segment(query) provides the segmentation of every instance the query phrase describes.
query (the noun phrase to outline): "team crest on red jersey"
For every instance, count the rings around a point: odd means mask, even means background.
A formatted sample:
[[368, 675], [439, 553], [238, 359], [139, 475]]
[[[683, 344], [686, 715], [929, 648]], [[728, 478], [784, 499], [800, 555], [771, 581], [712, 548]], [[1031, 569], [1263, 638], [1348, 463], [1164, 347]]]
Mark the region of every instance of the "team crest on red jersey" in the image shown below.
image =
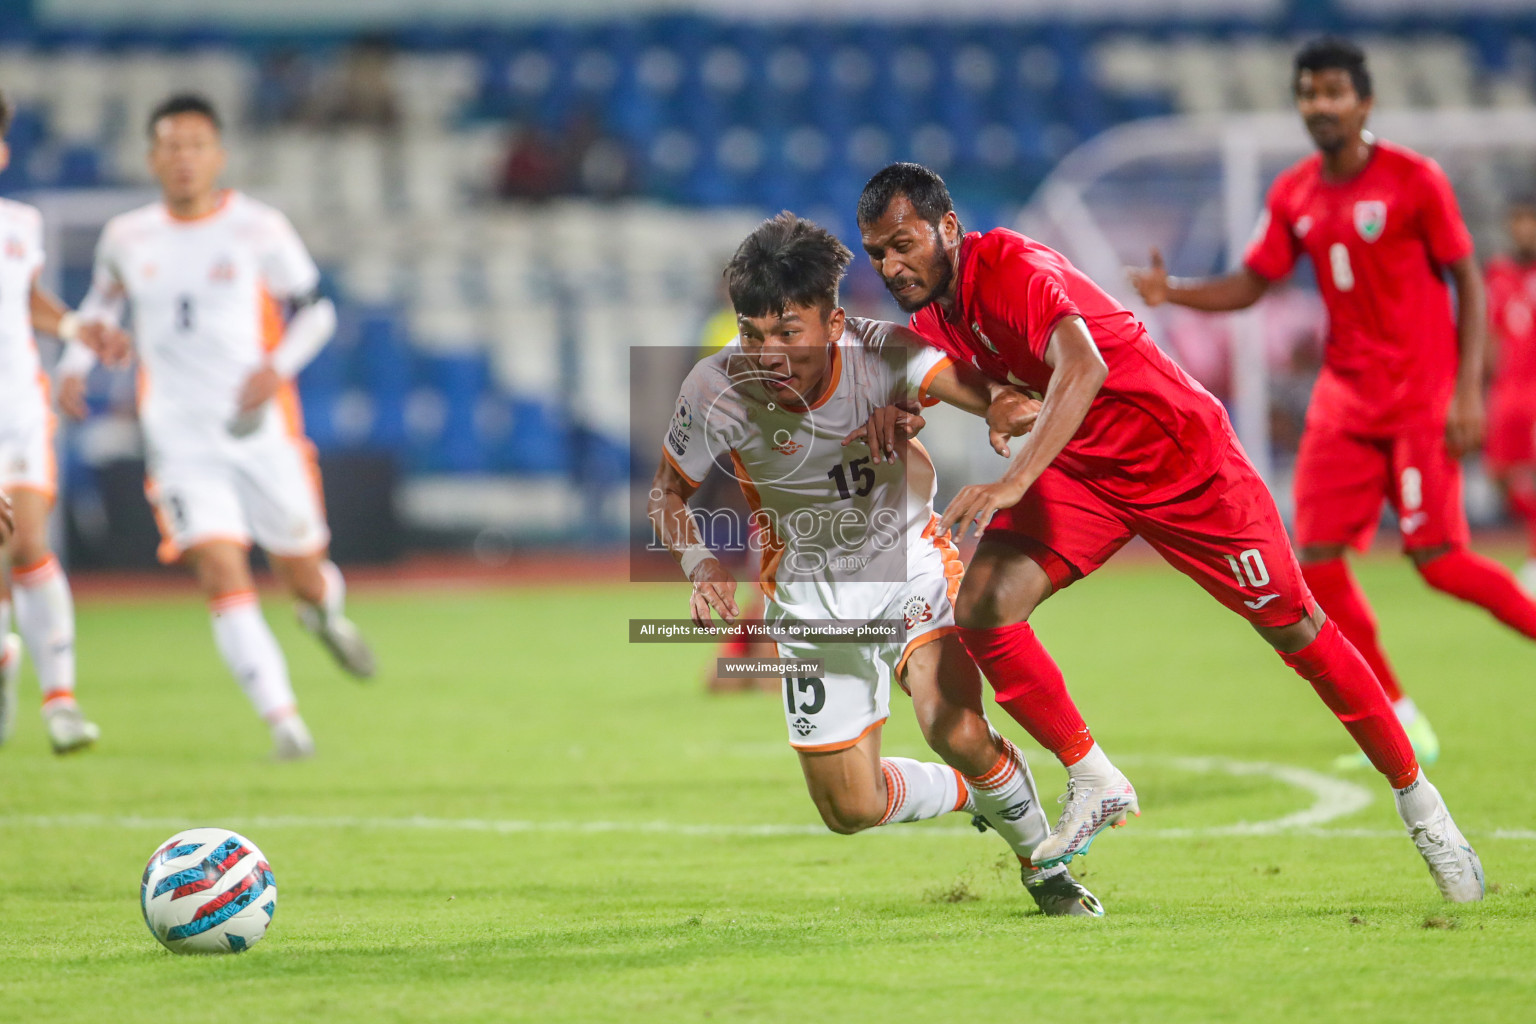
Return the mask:
[[1360, 236], [1367, 242], [1374, 242], [1380, 238], [1386, 225], [1387, 211], [1385, 202], [1377, 200], [1358, 201], [1354, 207], [1354, 224]]
[[974, 334], [992, 353], [997, 354], [998, 351], [996, 347], [982, 330], [978, 322], [971, 322], [971, 329]]

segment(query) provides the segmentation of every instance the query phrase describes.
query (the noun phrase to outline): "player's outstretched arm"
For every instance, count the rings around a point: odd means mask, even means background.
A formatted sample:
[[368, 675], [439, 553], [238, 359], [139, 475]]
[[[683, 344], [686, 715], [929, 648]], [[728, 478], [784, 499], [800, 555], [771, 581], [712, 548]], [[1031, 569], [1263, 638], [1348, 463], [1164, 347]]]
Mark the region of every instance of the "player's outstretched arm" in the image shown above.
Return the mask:
[[131, 353], [131, 338], [116, 325], [83, 319], [34, 279], [30, 294], [30, 317], [34, 329], [53, 336], [65, 343], [83, 345], [108, 365], [117, 365], [127, 361]]
[[928, 385], [927, 394], [944, 402], [986, 419], [989, 427], [989, 443], [1000, 456], [1007, 457], [1011, 454], [1008, 439], [1026, 434], [1033, 428], [1042, 405], [1041, 401], [1020, 389], [991, 380], [969, 363], [952, 362], [936, 374]]
[[664, 457], [658, 467], [649, 493], [648, 514], [657, 536], [676, 559], [693, 586], [690, 602], [690, 615], [696, 625], [708, 626], [712, 611], [725, 621], [734, 624], [741, 614], [735, 599], [736, 581], [699, 537], [696, 524], [688, 508], [688, 501], [697, 490], [697, 486], [687, 479]]
[[1144, 302], [1153, 308], [1166, 302], [1210, 312], [1223, 312], [1247, 308], [1259, 300], [1268, 289], [1270, 282], [1247, 266], [1225, 275], [1206, 278], [1177, 278], [1169, 276], [1160, 250], [1154, 246], [1151, 250], [1151, 266], [1127, 268], [1129, 279]]
[[1487, 357], [1487, 298], [1483, 276], [1473, 257], [1468, 256], [1450, 263], [1448, 269], [1456, 285], [1459, 359], [1456, 388], [1447, 417], [1447, 442], [1453, 454], [1459, 457], [1472, 453], [1482, 446], [1485, 430], [1485, 415], [1483, 398], [1484, 364]]
[[991, 484], [969, 485], [961, 489], [946, 509], [939, 524], [939, 533], [960, 525], [959, 540], [974, 525], [979, 535], [997, 510], [1016, 504], [1077, 432], [1107, 375], [1108, 369], [1082, 318], [1074, 316], [1064, 318], [1053, 330], [1043, 359], [1053, 371], [1033, 426], [1001, 480]]

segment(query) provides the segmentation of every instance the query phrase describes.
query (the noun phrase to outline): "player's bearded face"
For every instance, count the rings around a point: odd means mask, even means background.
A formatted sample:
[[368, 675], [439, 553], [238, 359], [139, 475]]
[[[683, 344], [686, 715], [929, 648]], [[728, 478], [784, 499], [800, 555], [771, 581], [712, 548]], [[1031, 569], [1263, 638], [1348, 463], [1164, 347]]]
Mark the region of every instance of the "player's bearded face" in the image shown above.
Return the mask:
[[741, 335], [741, 361], [731, 368], [732, 376], [754, 381], [768, 400], [806, 404], [820, 397], [830, 359], [829, 347], [842, 333], [844, 314], [840, 308], [825, 316], [820, 308], [790, 306], [781, 313], [758, 317], [737, 317]]
[[1344, 69], [1330, 68], [1316, 71], [1304, 70], [1297, 76], [1295, 94], [1297, 107], [1309, 134], [1318, 148], [1326, 153], [1336, 153], [1360, 135], [1371, 106], [1370, 101], [1361, 99], [1348, 72]]
[[886, 288], [903, 311], [914, 312], [947, 294], [952, 284], [954, 269], [939, 226], [923, 220], [906, 196], [896, 196], [878, 222], [861, 224], [862, 245]]
[[953, 268], [948, 255], [939, 244], [936, 231], [926, 251], [914, 249], [912, 262], [904, 271], [883, 279], [886, 287], [902, 310], [909, 313], [919, 310], [947, 292], [953, 276]]

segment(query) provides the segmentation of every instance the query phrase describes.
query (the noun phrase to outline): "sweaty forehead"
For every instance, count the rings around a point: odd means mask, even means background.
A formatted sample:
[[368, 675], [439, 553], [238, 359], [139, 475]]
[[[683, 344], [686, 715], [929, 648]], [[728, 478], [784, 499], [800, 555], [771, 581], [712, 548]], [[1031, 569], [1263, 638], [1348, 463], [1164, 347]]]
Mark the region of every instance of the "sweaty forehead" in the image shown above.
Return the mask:
[[928, 224], [918, 214], [905, 195], [894, 198], [878, 221], [861, 225], [862, 242], [866, 248], [881, 248], [903, 235], [923, 235]]

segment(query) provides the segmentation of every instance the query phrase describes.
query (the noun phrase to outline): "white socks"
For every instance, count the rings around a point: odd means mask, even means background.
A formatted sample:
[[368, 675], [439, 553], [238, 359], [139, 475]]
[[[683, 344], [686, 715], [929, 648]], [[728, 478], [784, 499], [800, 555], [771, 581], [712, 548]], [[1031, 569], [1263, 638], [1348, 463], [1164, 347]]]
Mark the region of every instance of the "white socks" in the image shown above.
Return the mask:
[[339, 568], [330, 559], [320, 563], [319, 570], [325, 584], [324, 594], [321, 602], [315, 606], [322, 616], [322, 620], [327, 622], [334, 618], [342, 615], [344, 609], [346, 590], [345, 580]]
[[887, 791], [886, 812], [878, 824], [924, 820], [955, 811], [973, 810], [969, 793], [960, 773], [946, 765], [918, 761], [909, 758], [893, 757], [880, 760]]
[[14, 570], [12, 576], [12, 589], [17, 629], [31, 654], [45, 705], [51, 701], [72, 699], [75, 685], [75, 624], [72, 597], [67, 581], [56, 558], [50, 555], [41, 562], [24, 570]]
[[994, 766], [982, 777], [967, 777], [976, 810], [1007, 843], [1014, 854], [1024, 861], [1029, 859], [1034, 849], [1049, 833], [1050, 825], [1042, 808], [1031, 775], [1022, 755], [1014, 744], [1002, 738], [1003, 752]]
[[1443, 800], [1436, 789], [1425, 776], [1421, 770], [1419, 776], [1414, 783], [1400, 790], [1394, 790], [1395, 803], [1399, 814], [1406, 827], [1411, 830], [1417, 825], [1429, 823], [1444, 807]]
[[213, 633], [219, 652], [258, 713], [270, 723], [292, 712], [296, 704], [284, 657], [261, 612], [255, 591], [244, 591], [216, 599], [211, 605]]
[[1066, 768], [1070, 778], [1090, 782], [1104, 782], [1114, 777], [1118, 772], [1097, 743], [1095, 742], [1088, 753], [1078, 761]]

